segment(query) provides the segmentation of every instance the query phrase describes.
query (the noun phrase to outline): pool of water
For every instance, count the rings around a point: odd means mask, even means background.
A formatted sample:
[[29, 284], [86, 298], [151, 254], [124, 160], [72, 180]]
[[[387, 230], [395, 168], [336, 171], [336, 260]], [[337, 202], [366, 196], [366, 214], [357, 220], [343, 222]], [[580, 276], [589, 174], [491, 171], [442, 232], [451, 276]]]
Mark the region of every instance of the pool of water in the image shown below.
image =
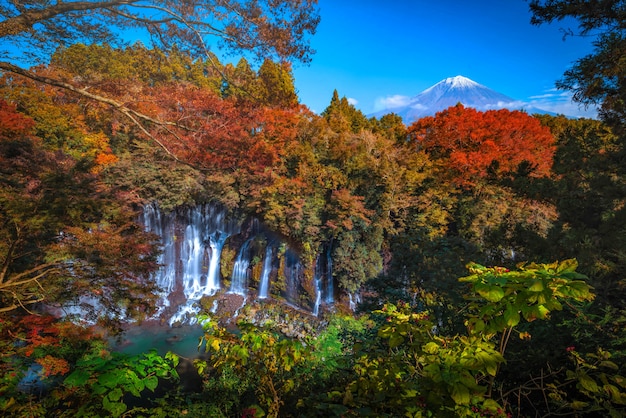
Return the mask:
[[145, 323], [129, 327], [124, 333], [119, 341], [114, 344], [114, 349], [120, 352], [131, 355], [141, 354], [155, 348], [159, 355], [165, 355], [169, 350], [181, 357], [189, 359], [194, 359], [203, 356], [205, 352], [204, 344], [198, 349], [200, 338], [203, 334], [203, 328], [199, 325], [186, 325], [178, 327], [171, 327], [167, 324], [151, 323]]

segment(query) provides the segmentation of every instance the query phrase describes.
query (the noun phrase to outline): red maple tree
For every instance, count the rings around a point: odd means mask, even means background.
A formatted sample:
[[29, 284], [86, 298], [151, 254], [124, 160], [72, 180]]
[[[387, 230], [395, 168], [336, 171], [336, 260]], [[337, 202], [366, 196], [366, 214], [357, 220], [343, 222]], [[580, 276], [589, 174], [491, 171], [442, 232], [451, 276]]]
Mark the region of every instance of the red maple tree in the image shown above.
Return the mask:
[[539, 177], [549, 175], [551, 168], [553, 155], [555, 151], [555, 140], [549, 129], [541, 125], [538, 119], [523, 112], [503, 109], [483, 112], [459, 104], [438, 113], [433, 117], [422, 118], [409, 127], [409, 137], [417, 147], [426, 151], [433, 159], [441, 164], [444, 172], [448, 172], [454, 182], [460, 185], [471, 186], [478, 180], [491, 175], [501, 176], [517, 172], [522, 166], [529, 170], [529, 175]]

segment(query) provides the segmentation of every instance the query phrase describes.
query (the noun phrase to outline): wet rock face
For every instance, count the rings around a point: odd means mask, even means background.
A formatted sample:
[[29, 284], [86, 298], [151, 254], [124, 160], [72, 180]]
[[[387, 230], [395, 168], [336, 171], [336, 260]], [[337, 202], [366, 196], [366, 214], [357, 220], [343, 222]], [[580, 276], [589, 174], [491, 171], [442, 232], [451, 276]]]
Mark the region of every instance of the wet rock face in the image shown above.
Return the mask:
[[[334, 302], [334, 289], [329, 246], [324, 246], [314, 266], [303, 266], [298, 253], [292, 249], [254, 219], [239, 221], [217, 205], [207, 204], [194, 207], [180, 208], [168, 214], [162, 213], [156, 204], [145, 206], [142, 220], [147, 230], [161, 236], [163, 251], [159, 261], [161, 269], [154, 275], [154, 279], [162, 290], [160, 318], [172, 325], [179, 323], [195, 323], [197, 315], [207, 300], [219, 295], [217, 309], [234, 317], [244, 303], [267, 299], [283, 300], [297, 308], [306, 310], [317, 316], [322, 305], [331, 306]], [[308, 283], [304, 278], [309, 277]]]

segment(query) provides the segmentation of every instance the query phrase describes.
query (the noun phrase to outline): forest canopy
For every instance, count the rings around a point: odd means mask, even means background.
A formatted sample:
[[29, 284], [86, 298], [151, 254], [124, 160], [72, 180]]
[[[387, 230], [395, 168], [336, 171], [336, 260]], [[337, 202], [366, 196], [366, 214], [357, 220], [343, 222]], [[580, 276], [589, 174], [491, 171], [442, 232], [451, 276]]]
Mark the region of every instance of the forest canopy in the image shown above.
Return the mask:
[[[580, 20], [582, 32], [599, 31], [596, 53], [580, 60], [559, 85], [575, 90], [577, 101], [602, 104], [601, 120], [576, 119], [503, 110], [482, 112], [459, 105], [406, 126], [397, 114], [369, 119], [336, 90], [319, 116], [298, 102], [291, 62], [311, 60], [309, 40], [319, 21], [315, 0], [173, 2], [129, 1], [12, 2], [1, 5], [0, 37], [8, 47], [0, 52], [0, 354], [0, 412], [6, 416], [380, 416], [620, 416], [625, 412], [626, 294], [626, 175], [624, 167], [623, 69], [618, 64], [623, 6], [613, 1], [576, 2], [555, 0], [530, 2], [536, 24], [569, 17]], [[331, 260], [336, 299], [317, 315], [282, 305], [282, 281], [270, 290], [270, 301], [248, 303], [236, 324], [212, 311], [212, 298], [202, 300], [204, 330], [199, 347], [208, 354], [192, 362], [173, 354], [144, 353], [130, 356], [114, 351], [107, 336], [122, 335], [128, 320], [154, 320], [161, 295], [153, 278], [163, 243], [138, 218], [147, 205], [157, 204], [164, 213], [211, 203], [236, 217], [254, 219], [298, 252], [302, 268], [301, 299], [310, 307], [316, 296], [314, 273], [322, 253]], [[187, 392], [178, 385], [180, 372], [192, 370], [197, 387]], [[222, 277], [234, 269], [235, 252], [226, 244]], [[150, 43], [129, 43], [123, 36], [141, 27]], [[38, 64], [27, 69], [13, 54], [18, 50]], [[26, 389], [24, 381], [34, 374], [37, 390]], [[285, 271], [285, 245], [275, 251]], [[242, 56], [232, 63], [218, 47]], [[250, 270], [259, 276], [258, 256]]]

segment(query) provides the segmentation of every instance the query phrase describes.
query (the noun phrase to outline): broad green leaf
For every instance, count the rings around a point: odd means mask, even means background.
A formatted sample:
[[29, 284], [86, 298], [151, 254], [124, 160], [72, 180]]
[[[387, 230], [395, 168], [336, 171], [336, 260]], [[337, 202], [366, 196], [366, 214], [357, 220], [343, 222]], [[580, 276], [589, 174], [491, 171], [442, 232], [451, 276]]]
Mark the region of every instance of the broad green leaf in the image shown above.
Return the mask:
[[397, 334], [392, 334], [390, 338], [389, 339], [389, 347], [392, 348], [396, 347], [400, 345], [404, 342], [404, 338], [401, 335]]
[[491, 302], [498, 302], [503, 298], [505, 293], [503, 289], [497, 286], [491, 286], [486, 289], [477, 290], [482, 297]]
[[569, 272], [575, 272], [576, 268], [578, 267], [578, 263], [576, 259], [567, 259], [569, 260], [565, 260], [558, 265], [557, 269], [556, 269], [558, 273]]
[[497, 374], [498, 364], [498, 359], [494, 356], [484, 351], [479, 351], [475, 354], [478, 359], [482, 362], [485, 369], [489, 375], [494, 376]]
[[151, 391], [154, 391], [158, 385], [158, 379], [156, 376], [152, 375], [147, 377], [143, 380], [145, 387]]
[[85, 382], [89, 379], [91, 375], [84, 370], [78, 369], [72, 373], [65, 379], [64, 383], [69, 386], [81, 386], [85, 384]]
[[418, 394], [418, 392], [416, 390], [412, 389], [406, 389], [402, 395], [401, 394], [402, 398], [415, 398]]
[[483, 409], [486, 409], [492, 411], [496, 411], [503, 408], [494, 400], [492, 399], [486, 399], [483, 403]]
[[611, 361], [606, 360], [601, 362], [600, 361], [600, 366], [609, 368], [615, 370], [619, 370], [619, 368], [617, 364]]
[[110, 400], [114, 402], [117, 401], [122, 398], [123, 394], [122, 390], [119, 387], [114, 389], [107, 395]]
[[454, 401], [457, 405], [464, 405], [469, 404], [471, 398], [470, 397], [469, 389], [465, 385], [456, 382], [453, 386], [451, 396]]
[[509, 304], [508, 303], [504, 313], [504, 319], [508, 327], [513, 327], [520, 323], [520, 315], [518, 311], [513, 305]]
[[110, 388], [116, 387], [120, 382], [121, 372], [117, 371], [112, 371], [104, 373], [98, 377], [98, 383], [103, 386]]
[[108, 411], [109, 411], [112, 417], [118, 417], [120, 416], [126, 411], [127, 407], [124, 403], [120, 402], [114, 402], [110, 401], [108, 397], [103, 398], [103, 408]]
[[473, 332], [479, 333], [483, 331], [485, 328], [485, 324], [483, 320], [482, 319], [474, 318], [470, 323]]
[[424, 346], [424, 351], [429, 354], [433, 354], [437, 352], [439, 349], [439, 345], [436, 343], [431, 341]]
[[586, 374], [585, 373], [581, 373], [578, 378], [579, 382], [583, 388], [590, 392], [595, 393], [599, 392], [599, 388], [596, 382], [590, 377]]
[[535, 280], [531, 286], [529, 287], [529, 291], [536, 292], [540, 292], [544, 290], [544, 286], [542, 281], [540, 280]]
[[548, 316], [550, 312], [546, 307], [542, 305], [538, 305], [537, 308], [537, 317], [540, 319], [546, 319]]
[[168, 351], [165, 355], [165, 359], [172, 361], [173, 367], [177, 367], [179, 363], [179, 356], [172, 352]]
[[574, 401], [570, 403], [570, 407], [575, 410], [581, 410], [585, 408], [589, 405], [587, 402], [579, 401]]

